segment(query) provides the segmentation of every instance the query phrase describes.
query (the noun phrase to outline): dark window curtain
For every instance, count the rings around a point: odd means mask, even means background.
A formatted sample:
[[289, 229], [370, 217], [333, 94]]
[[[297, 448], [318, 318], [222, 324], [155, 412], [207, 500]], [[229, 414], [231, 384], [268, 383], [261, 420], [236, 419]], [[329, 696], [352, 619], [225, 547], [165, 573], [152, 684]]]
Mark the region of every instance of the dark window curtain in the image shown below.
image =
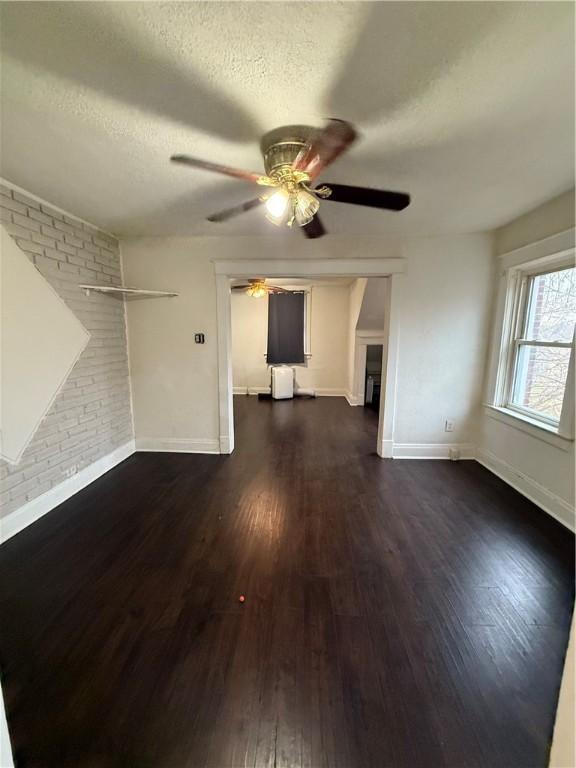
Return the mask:
[[303, 292], [291, 293], [270, 294], [268, 298], [268, 329], [267, 360], [268, 364], [297, 363], [304, 363], [304, 306], [305, 296]]

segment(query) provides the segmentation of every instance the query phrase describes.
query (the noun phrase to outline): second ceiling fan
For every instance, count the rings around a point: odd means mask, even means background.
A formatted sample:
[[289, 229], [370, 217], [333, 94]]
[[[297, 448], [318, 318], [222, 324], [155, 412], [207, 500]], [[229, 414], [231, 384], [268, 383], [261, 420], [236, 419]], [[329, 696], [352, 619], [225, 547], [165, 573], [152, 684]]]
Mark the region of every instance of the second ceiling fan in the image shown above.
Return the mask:
[[410, 196], [406, 193], [331, 183], [317, 187], [311, 186], [323, 170], [349, 149], [357, 137], [357, 132], [351, 124], [342, 120], [330, 119], [322, 130], [304, 126], [285, 126], [265, 134], [261, 141], [261, 147], [266, 175], [209, 162], [187, 155], [175, 155], [171, 157], [172, 162], [178, 163], [249, 181], [261, 186], [270, 188], [270, 192], [207, 217], [210, 222], [222, 222], [262, 204], [266, 206], [266, 216], [272, 223], [291, 227], [294, 223], [303, 228], [304, 234], [310, 238], [320, 237], [327, 233], [318, 215], [321, 200], [334, 201], [386, 210], [401, 211], [410, 204]]
[[253, 278], [248, 280], [248, 283], [231, 285], [231, 291], [241, 291], [254, 298], [261, 298], [270, 294], [289, 293], [293, 292], [279, 286], [271, 285], [266, 282], [266, 278]]

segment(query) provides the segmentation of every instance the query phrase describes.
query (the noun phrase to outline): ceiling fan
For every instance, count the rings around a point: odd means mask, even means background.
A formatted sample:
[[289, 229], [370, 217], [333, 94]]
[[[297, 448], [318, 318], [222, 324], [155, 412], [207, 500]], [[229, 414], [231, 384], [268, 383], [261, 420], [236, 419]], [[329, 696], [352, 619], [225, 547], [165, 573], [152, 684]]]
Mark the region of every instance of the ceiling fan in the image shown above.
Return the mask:
[[410, 196], [405, 193], [339, 184], [328, 184], [313, 188], [312, 185], [323, 170], [351, 147], [358, 135], [354, 127], [346, 121], [330, 119], [321, 130], [306, 126], [285, 126], [269, 132], [262, 137], [261, 146], [266, 174], [238, 169], [203, 160], [187, 155], [173, 155], [170, 159], [174, 162], [249, 181], [274, 190], [260, 196], [207, 217], [210, 222], [222, 222], [262, 204], [266, 206], [266, 216], [273, 224], [291, 226], [295, 223], [302, 228], [307, 237], [315, 239], [327, 233], [317, 214], [322, 200], [353, 204], [386, 210], [401, 211], [410, 204]]
[[236, 291], [242, 291], [254, 298], [261, 298], [269, 294], [288, 293], [292, 292], [280, 287], [267, 284], [265, 278], [252, 278], [254, 279], [249, 279], [247, 284], [235, 285], [231, 286], [231, 290]]

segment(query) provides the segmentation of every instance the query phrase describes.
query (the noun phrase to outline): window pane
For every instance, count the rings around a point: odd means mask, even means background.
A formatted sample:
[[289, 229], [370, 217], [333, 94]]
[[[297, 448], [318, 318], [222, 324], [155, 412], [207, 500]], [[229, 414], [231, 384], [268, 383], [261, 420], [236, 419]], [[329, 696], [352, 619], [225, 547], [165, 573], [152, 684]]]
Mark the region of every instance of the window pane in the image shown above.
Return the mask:
[[515, 374], [512, 403], [518, 406], [532, 410], [559, 422], [566, 381], [570, 352], [569, 348], [548, 347], [521, 345], [519, 350]]
[[526, 332], [525, 338], [530, 340], [571, 342], [576, 318], [576, 268], [569, 268], [533, 277], [531, 283]]

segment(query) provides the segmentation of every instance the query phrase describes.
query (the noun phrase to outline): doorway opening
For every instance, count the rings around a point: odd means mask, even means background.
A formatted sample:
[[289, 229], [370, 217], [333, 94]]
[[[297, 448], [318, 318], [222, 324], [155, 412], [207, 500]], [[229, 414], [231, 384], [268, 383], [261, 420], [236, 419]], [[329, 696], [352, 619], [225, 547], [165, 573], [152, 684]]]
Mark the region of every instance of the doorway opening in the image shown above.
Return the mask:
[[368, 408], [379, 413], [379, 408], [381, 396], [382, 368], [383, 360], [383, 344], [368, 344], [366, 351], [365, 384], [364, 391], [364, 407]]
[[[376, 451], [382, 457], [392, 457], [396, 382], [398, 335], [398, 300], [399, 280], [404, 269], [404, 260], [400, 258], [368, 259], [351, 259], [231, 260], [215, 261], [217, 292], [219, 385], [220, 453], [231, 453], [234, 449], [233, 395], [234, 391], [231, 296], [233, 283], [239, 279], [268, 278], [272, 284], [283, 279], [287, 281], [321, 281], [330, 278], [348, 278], [350, 282], [364, 280], [373, 277], [387, 277], [386, 332], [380, 334], [379, 343], [386, 337], [382, 358], [378, 428]], [[347, 357], [349, 375], [347, 381], [353, 380], [355, 389], [357, 376], [356, 366], [358, 355], [352, 351]], [[326, 394], [345, 397], [350, 406], [364, 404], [353, 401], [350, 389]]]

